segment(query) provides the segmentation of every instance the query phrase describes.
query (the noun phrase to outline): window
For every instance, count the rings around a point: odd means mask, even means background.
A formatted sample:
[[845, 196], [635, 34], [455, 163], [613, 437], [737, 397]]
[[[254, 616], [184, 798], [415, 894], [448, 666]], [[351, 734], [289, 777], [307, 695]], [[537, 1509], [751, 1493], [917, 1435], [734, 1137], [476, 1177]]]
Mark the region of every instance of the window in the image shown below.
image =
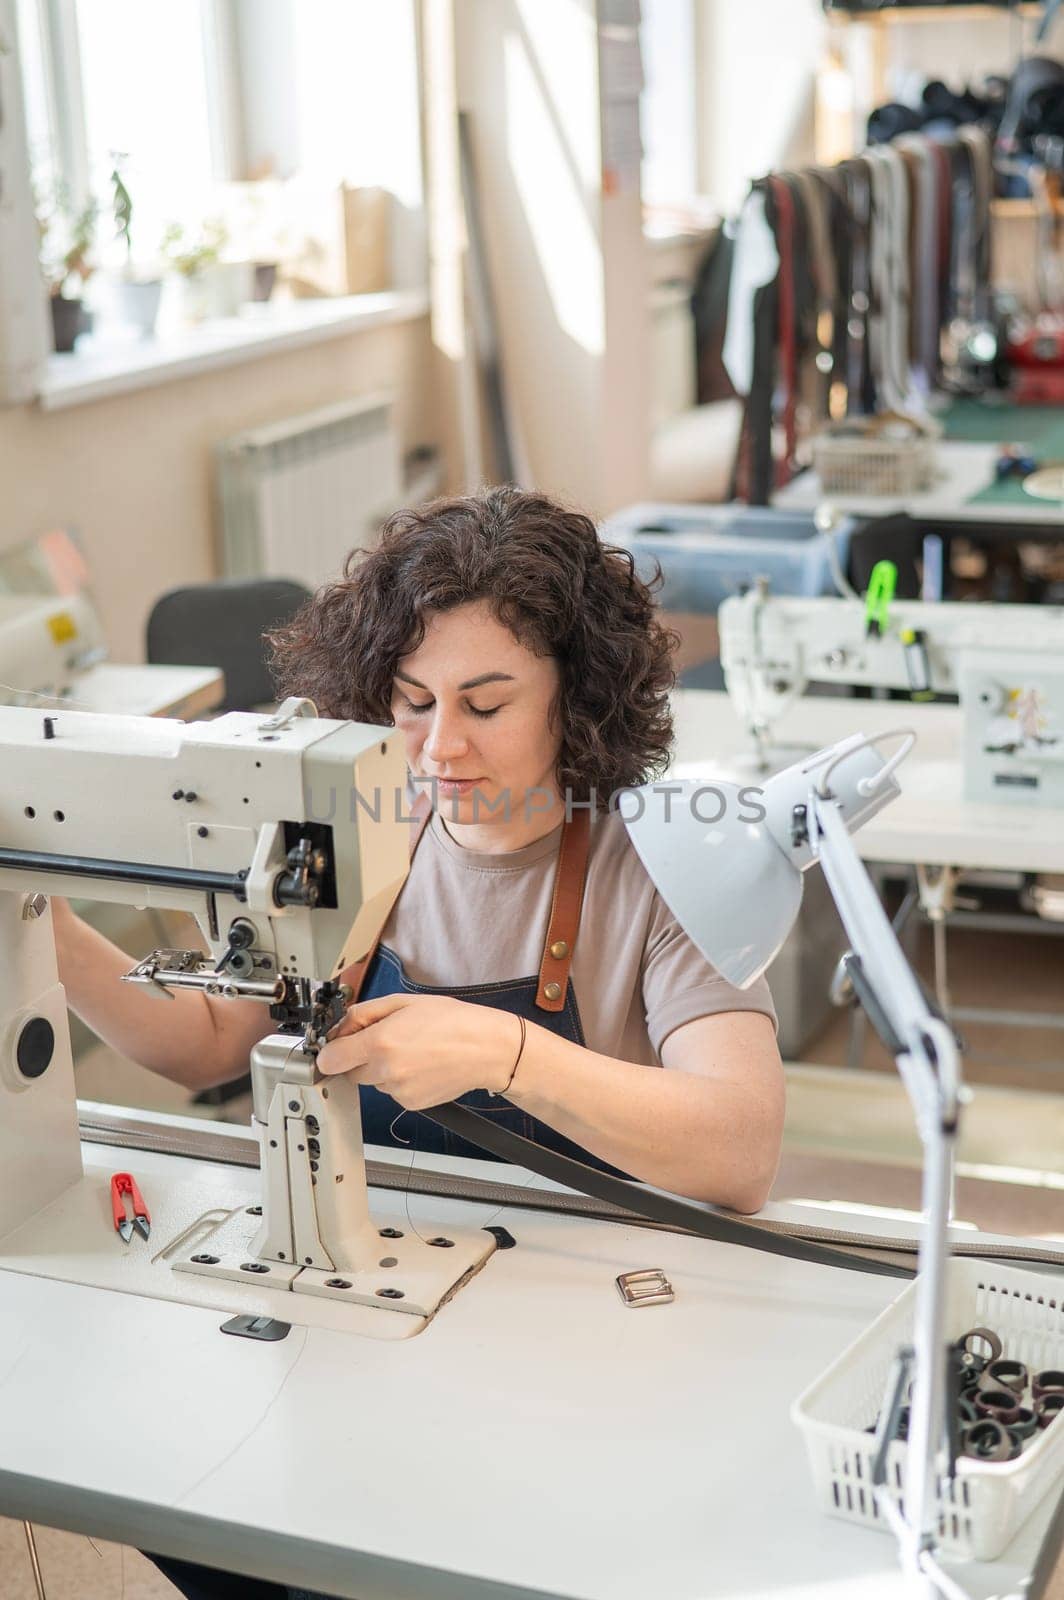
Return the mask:
[[[313, 255], [328, 207], [321, 198], [338, 195], [340, 185], [383, 192], [376, 223], [391, 239], [390, 283], [399, 288], [424, 284], [423, 209], [415, 0], [128, 0], [17, 0], [21, 59], [35, 190], [40, 204], [74, 220], [92, 198], [98, 209], [97, 264], [118, 269], [129, 262], [113, 225], [111, 174], [117, 160], [132, 201], [132, 262], [145, 276], [158, 266], [164, 231], [179, 224], [185, 237], [170, 254], [223, 235], [222, 254], [238, 262], [281, 258], [286, 251]], [[311, 279], [309, 290], [346, 293], [341, 274]]]
[[[212, 156], [203, 6], [192, 0], [77, 0], [77, 42], [80, 59], [86, 165], [92, 190], [105, 213], [109, 205], [109, 176], [120, 154], [124, 180], [134, 199], [133, 249], [144, 257], [154, 253], [167, 223], [175, 218], [190, 226], [211, 208], [216, 175]], [[100, 230], [103, 239], [114, 232], [107, 215]]]

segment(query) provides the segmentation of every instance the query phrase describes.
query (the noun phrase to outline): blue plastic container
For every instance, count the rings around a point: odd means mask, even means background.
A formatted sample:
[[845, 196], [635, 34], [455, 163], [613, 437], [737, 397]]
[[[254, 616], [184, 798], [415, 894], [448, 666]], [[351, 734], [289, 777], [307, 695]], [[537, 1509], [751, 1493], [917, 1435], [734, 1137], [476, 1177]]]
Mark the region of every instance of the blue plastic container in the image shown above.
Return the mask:
[[760, 576], [768, 579], [774, 594], [814, 596], [837, 594], [831, 570], [829, 541], [834, 539], [839, 563], [845, 572], [851, 535], [857, 520], [845, 519], [831, 535], [816, 529], [812, 515], [730, 505], [660, 504], [646, 503], [624, 509], [605, 521], [599, 529], [601, 539], [632, 551], [640, 578], [650, 579], [659, 563], [665, 580], [657, 598], [664, 609], [715, 614], [724, 599], [753, 585]]

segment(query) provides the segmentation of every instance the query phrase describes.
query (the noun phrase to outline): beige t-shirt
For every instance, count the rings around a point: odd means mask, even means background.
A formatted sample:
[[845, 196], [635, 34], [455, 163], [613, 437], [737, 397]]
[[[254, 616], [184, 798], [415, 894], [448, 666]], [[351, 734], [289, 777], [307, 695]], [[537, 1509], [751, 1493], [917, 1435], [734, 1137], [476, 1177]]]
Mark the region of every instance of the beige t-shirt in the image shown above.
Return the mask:
[[[618, 815], [602, 812], [593, 819], [585, 896], [570, 976], [586, 1044], [593, 1051], [635, 1063], [659, 1065], [662, 1042], [673, 1030], [698, 1017], [730, 1011], [753, 1011], [776, 1017], [764, 978], [743, 991], [728, 983], [700, 954], [656, 892]], [[380, 941], [402, 963], [405, 979], [415, 984], [452, 989], [538, 976], [549, 919], [561, 827], [518, 851], [490, 855], [465, 849], [452, 838], [437, 812], [425, 830], [401, 894]]]

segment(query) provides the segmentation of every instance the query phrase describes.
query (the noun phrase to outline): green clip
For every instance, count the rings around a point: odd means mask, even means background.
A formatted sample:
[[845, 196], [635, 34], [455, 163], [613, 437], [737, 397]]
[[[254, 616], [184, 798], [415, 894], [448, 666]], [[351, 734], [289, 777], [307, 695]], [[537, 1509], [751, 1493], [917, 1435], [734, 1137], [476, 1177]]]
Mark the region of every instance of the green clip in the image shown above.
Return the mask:
[[889, 560], [881, 560], [873, 567], [866, 596], [865, 617], [866, 634], [879, 636], [886, 633], [889, 622], [889, 609], [894, 597], [897, 580], [897, 566]]

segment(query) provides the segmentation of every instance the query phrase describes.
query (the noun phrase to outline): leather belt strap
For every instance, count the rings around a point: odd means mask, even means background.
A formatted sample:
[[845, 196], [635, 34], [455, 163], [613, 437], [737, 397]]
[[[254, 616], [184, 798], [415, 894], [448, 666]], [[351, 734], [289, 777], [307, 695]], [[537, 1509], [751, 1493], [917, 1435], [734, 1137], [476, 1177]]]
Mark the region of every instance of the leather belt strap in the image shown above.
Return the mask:
[[792, 253], [792, 280], [794, 288], [797, 368], [795, 461], [791, 464], [797, 468], [797, 442], [809, 434], [821, 412], [822, 374], [817, 364], [819, 350], [818, 333], [825, 262], [820, 250], [818, 224], [821, 220], [819, 191], [808, 173], [788, 171], [782, 174], [791, 196], [794, 213]]
[[785, 454], [775, 473], [776, 485], [781, 486], [789, 482], [793, 473], [797, 441], [797, 387], [798, 377], [796, 305], [794, 275], [795, 206], [791, 190], [783, 178], [775, 176], [768, 179], [776, 209], [776, 234], [780, 257], [778, 285], [778, 323], [781, 375], [784, 394], [783, 424], [785, 443]]
[[913, 188], [913, 220], [910, 284], [912, 304], [912, 355], [919, 382], [926, 393], [934, 386], [939, 363], [938, 350], [940, 321], [938, 203], [939, 168], [932, 145], [925, 136], [912, 135], [898, 141], [898, 146], [908, 164]]
[[908, 361], [911, 367], [919, 359], [917, 295], [923, 273], [923, 263], [928, 257], [921, 255], [918, 247], [921, 239], [922, 223], [920, 207], [924, 189], [924, 177], [923, 162], [919, 153], [900, 138], [894, 147], [905, 168], [909, 201], [910, 223], [906, 256], [906, 265], [909, 294]]
[[554, 1013], [562, 1011], [566, 1002], [572, 962], [581, 914], [590, 844], [590, 814], [587, 809], [572, 810], [564, 823], [555, 873], [554, 890], [547, 934], [542, 954], [537, 987], [536, 1003], [539, 1008]]
[[709, 1240], [740, 1245], [789, 1258], [907, 1280], [916, 1276], [913, 1267], [868, 1257], [856, 1258], [834, 1248], [791, 1236], [767, 1233], [762, 1228], [726, 1213], [706, 1210], [674, 1197], [613, 1176], [538, 1145], [457, 1103], [427, 1108], [422, 1113], [441, 1126], [502, 1159], [583, 1194], [622, 1207], [672, 1229], [679, 1229]]
[[[758, 285], [745, 303], [750, 305], [752, 321], [752, 357], [733, 483], [735, 495], [753, 505], [768, 505], [773, 487], [772, 432], [778, 346], [778, 299], [781, 267], [777, 266], [774, 276]], [[743, 221], [762, 212], [764, 223], [771, 229], [779, 250], [774, 194], [768, 179], [753, 182], [744, 210]], [[736, 309], [729, 300], [729, 325]]]
[[938, 224], [938, 300], [939, 336], [936, 365], [936, 377], [940, 377], [942, 368], [941, 336], [951, 316], [951, 282], [953, 213], [952, 206], [952, 164], [949, 150], [942, 142], [933, 142], [931, 148], [936, 170], [936, 205]]
[[847, 314], [844, 320], [848, 409], [851, 414], [869, 414], [875, 411], [875, 392], [869, 358], [868, 338], [871, 297], [869, 242], [871, 227], [871, 181], [868, 161], [858, 157], [839, 165], [846, 187], [851, 227], [850, 240]]
[[891, 410], [904, 411], [909, 398], [908, 353], [908, 284], [907, 255], [909, 231], [909, 197], [906, 170], [898, 153], [885, 146], [869, 152], [873, 199], [873, 226], [871, 236], [872, 315], [870, 321], [871, 360], [877, 379], [880, 400]]
[[830, 358], [834, 343], [834, 323], [838, 294], [837, 267], [829, 222], [830, 197], [814, 170], [795, 172], [794, 180], [801, 194], [807, 223], [807, 256], [813, 276], [816, 300], [813, 345], [808, 398], [814, 416], [820, 421], [830, 415], [831, 372], [821, 362], [824, 353]]
[[[381, 919], [376, 937], [367, 953], [357, 961], [345, 969], [340, 978], [340, 982], [348, 985], [352, 991], [352, 1003], [357, 1002], [369, 968], [376, 954], [385, 927], [398, 901], [406, 881], [405, 876], [398, 885], [386, 912]], [[432, 815], [431, 799], [425, 791], [420, 791], [411, 808], [411, 826], [409, 846], [409, 858], [411, 862]]]
[[975, 177], [969, 147], [959, 140], [949, 146], [951, 170], [951, 247], [950, 270], [950, 316], [966, 323], [974, 322], [976, 309], [976, 250], [974, 217], [975, 195]]
[[967, 151], [972, 174], [972, 211], [971, 215], [974, 282], [974, 315], [977, 320], [986, 320], [990, 310], [991, 254], [992, 231], [990, 206], [994, 183], [992, 145], [985, 130], [975, 126], [963, 125], [957, 129], [957, 138]]
[[829, 396], [829, 413], [834, 418], [843, 417], [848, 409], [848, 364], [851, 266], [853, 241], [853, 226], [845, 174], [837, 169], [814, 169], [825, 198], [835, 275], [835, 296], [832, 309], [833, 326], [831, 347], [832, 369]]

